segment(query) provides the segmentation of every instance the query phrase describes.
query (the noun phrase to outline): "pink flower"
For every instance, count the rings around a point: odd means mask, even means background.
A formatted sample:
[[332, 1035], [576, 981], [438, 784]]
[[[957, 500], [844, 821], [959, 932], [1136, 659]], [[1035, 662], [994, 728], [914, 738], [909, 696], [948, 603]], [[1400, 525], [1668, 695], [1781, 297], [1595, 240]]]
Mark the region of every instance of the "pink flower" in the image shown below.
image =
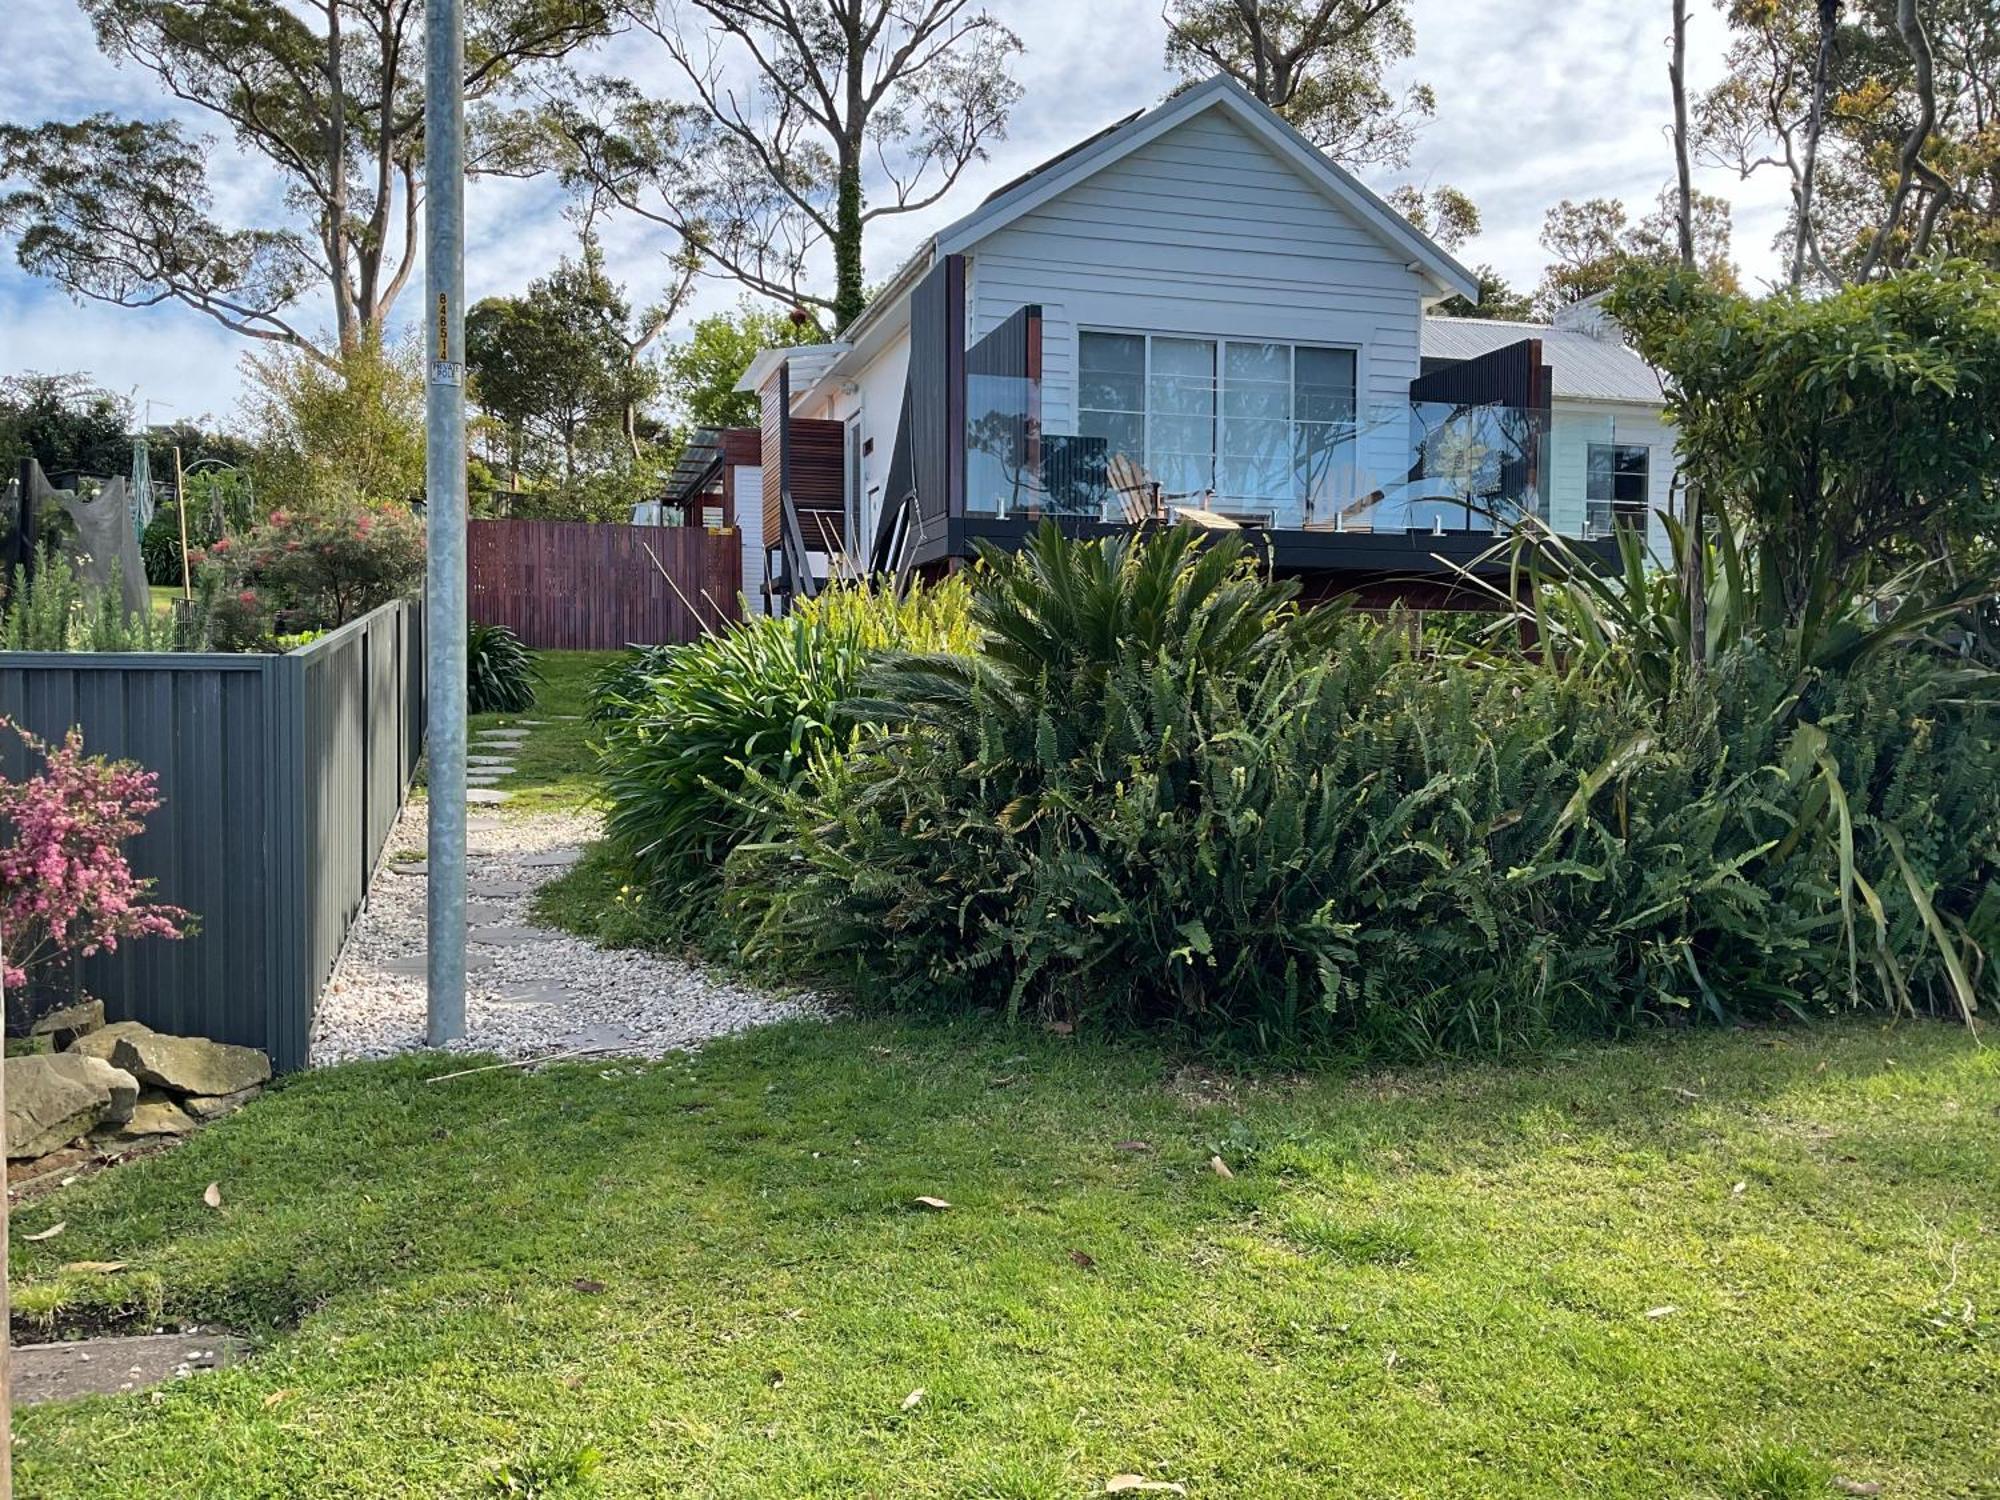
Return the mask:
[[60, 747], [52, 747], [2, 717], [0, 723], [43, 757], [44, 770], [16, 784], [0, 776], [0, 822], [13, 839], [0, 847], [0, 983], [25, 987], [33, 966], [115, 949], [121, 939], [153, 935], [176, 938], [189, 913], [149, 899], [150, 882], [134, 878], [120, 846], [143, 829], [143, 818], [160, 806], [155, 775], [133, 764], [83, 756], [80, 732], [72, 728]]
[[237, 596], [238, 603], [247, 608], [255, 608], [258, 603], [258, 597], [253, 590], [244, 589]]

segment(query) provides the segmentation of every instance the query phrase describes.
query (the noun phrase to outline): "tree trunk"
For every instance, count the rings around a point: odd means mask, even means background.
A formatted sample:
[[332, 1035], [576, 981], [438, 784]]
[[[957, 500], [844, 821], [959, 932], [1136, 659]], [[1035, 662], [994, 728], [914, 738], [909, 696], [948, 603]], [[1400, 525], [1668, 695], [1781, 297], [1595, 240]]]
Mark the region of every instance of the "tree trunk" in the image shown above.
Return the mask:
[[1819, 33], [1815, 64], [1813, 93], [1807, 128], [1800, 179], [1795, 192], [1795, 210], [1798, 215], [1788, 284], [1795, 289], [1802, 283], [1809, 234], [1818, 147], [1823, 127], [1827, 82], [1838, 15], [1839, 0], [1818, 0]]
[[1696, 264], [1693, 224], [1693, 203], [1689, 149], [1688, 114], [1685, 71], [1687, 18], [1687, 0], [1673, 0], [1672, 60], [1669, 69], [1674, 111], [1674, 141], [1678, 192], [1676, 222], [1680, 260], [1691, 270]]

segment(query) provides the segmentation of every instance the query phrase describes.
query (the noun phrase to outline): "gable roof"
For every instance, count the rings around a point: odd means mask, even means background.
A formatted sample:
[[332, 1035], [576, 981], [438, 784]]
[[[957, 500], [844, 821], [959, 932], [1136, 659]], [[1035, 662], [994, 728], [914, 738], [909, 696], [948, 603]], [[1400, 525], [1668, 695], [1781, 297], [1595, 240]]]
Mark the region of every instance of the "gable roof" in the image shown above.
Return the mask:
[[1423, 360], [1470, 360], [1531, 337], [1541, 340], [1544, 362], [1550, 367], [1555, 398], [1664, 405], [1664, 397], [1658, 374], [1633, 350], [1621, 342], [1573, 328], [1490, 319], [1426, 316], [1421, 323], [1421, 353]]
[[952, 254], [966, 249], [1044, 203], [1207, 110], [1219, 110], [1231, 116], [1393, 252], [1406, 258], [1412, 269], [1425, 273], [1441, 295], [1477, 296], [1477, 277], [1343, 168], [1331, 161], [1277, 114], [1228, 77], [1219, 74], [1149, 110], [1134, 115], [1066, 150], [996, 192], [979, 206], [937, 234], [932, 245], [934, 255]]

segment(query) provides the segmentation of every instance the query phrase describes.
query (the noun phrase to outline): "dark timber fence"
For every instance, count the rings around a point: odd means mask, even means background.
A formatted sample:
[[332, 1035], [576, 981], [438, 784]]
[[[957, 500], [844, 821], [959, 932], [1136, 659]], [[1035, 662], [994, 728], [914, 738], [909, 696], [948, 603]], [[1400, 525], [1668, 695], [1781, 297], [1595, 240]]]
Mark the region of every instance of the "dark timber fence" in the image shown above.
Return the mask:
[[511, 627], [527, 646], [538, 649], [617, 649], [629, 644], [683, 643], [740, 617], [743, 539], [740, 531], [710, 532], [698, 527], [659, 527], [528, 520], [485, 520], [468, 525], [468, 600], [473, 622]]
[[[315, 1007], [410, 784], [422, 745], [424, 706], [423, 612], [420, 600], [389, 604], [287, 655], [0, 652], [0, 714], [50, 742], [79, 726], [87, 753], [132, 760], [157, 773], [163, 803], [128, 849], [134, 871], [155, 881], [154, 896], [197, 914], [198, 934], [179, 942], [147, 938], [84, 962], [81, 981], [115, 1019], [137, 1019], [162, 1030], [261, 1047], [281, 1070], [304, 1065]], [[0, 769], [17, 778], [37, 765], [14, 735], [0, 736]]]

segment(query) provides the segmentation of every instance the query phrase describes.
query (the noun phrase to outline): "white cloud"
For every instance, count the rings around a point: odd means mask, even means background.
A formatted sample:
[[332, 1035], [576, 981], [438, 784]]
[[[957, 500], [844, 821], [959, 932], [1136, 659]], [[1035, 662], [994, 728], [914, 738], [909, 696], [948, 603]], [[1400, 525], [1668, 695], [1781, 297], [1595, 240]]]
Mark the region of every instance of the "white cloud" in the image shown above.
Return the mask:
[[[1489, 262], [1518, 286], [1532, 285], [1546, 259], [1536, 242], [1543, 212], [1560, 197], [1614, 196], [1641, 210], [1672, 174], [1665, 46], [1669, 0], [1413, 0], [1419, 49], [1398, 78], [1431, 83], [1439, 102], [1407, 172], [1373, 174], [1378, 189], [1406, 180], [1460, 186], [1481, 206], [1486, 230], [1461, 253], [1470, 262]], [[1157, 101], [1169, 86], [1158, 0], [991, 0], [1028, 46], [1017, 71], [1026, 91], [1005, 140], [967, 174], [952, 198], [924, 213], [877, 221], [870, 235], [868, 275], [887, 276], [925, 234], [965, 210], [994, 187], [1124, 114]], [[231, 411], [238, 386], [237, 357], [248, 344], [197, 313], [173, 307], [138, 312], [88, 305], [79, 308], [17, 269], [9, 252], [0, 265], [0, 369], [88, 369], [104, 384], [174, 403], [177, 414]], [[206, 135], [216, 131], [199, 113], [165, 99], [138, 68], [116, 68], [99, 54], [73, 0], [4, 0], [10, 56], [36, 58], [36, 65], [0, 71], [0, 118], [22, 121], [108, 110], [181, 118]], [[469, 195], [468, 293], [474, 297], [516, 290], [575, 246], [560, 194], [548, 182], [475, 182]], [[1735, 202], [1737, 258], [1753, 281], [1774, 269], [1768, 242], [1783, 218], [1783, 187], [1703, 172], [1698, 184]], [[610, 267], [642, 302], [662, 285], [664, 236], [639, 224], [613, 224], [604, 233]], [[276, 201], [270, 176], [224, 141], [215, 148], [213, 177], [221, 212], [253, 216]], [[661, 92], [685, 92], [656, 41], [629, 34], [581, 61], [586, 69], [622, 72]], [[1691, 34], [1690, 76], [1697, 89], [1719, 77], [1725, 37], [1719, 16], [1698, 6]], [[704, 282], [696, 310], [728, 305], [738, 293], [726, 283]], [[308, 327], [328, 320], [323, 304], [301, 314]], [[400, 311], [412, 318], [421, 294], [411, 290]]]

